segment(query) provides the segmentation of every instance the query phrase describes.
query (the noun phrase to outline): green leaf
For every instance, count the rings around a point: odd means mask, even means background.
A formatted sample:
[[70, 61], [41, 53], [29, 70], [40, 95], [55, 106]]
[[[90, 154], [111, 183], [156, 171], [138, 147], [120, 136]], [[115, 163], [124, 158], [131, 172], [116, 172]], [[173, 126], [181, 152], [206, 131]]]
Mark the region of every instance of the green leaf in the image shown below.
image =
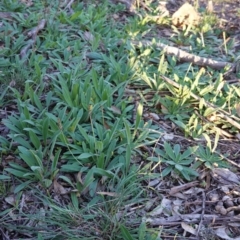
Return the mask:
[[38, 110], [42, 111], [43, 109], [43, 107], [41, 101], [39, 100], [39, 96], [36, 95], [38, 94], [34, 94], [33, 97], [34, 97], [34, 101], [38, 109]]
[[109, 170], [99, 169], [101, 168], [96, 168], [94, 167], [93, 169], [93, 173], [102, 177], [103, 176], [110, 177], [108, 178], [113, 178], [115, 175], [111, 172]]
[[75, 187], [71, 180], [66, 176], [61, 175], [60, 177], [59, 175], [59, 179], [61, 179], [68, 183], [69, 184], [74, 188], [75, 188]]
[[175, 155], [172, 148], [171, 149], [171, 145], [166, 142], [164, 142], [164, 150], [165, 150], [167, 155], [173, 160], [177, 159], [175, 157]]
[[174, 153], [176, 158], [177, 158], [180, 152], [180, 146], [181, 145], [178, 144], [174, 145]]
[[34, 182], [31, 180], [27, 180], [29, 181], [25, 181], [19, 185], [14, 188], [14, 192], [15, 194], [21, 191], [26, 187], [30, 185], [30, 183]]
[[132, 140], [132, 138], [130, 128], [128, 123], [124, 118], [124, 123], [126, 135], [128, 145], [129, 144], [131, 144]]
[[198, 172], [197, 172], [192, 168], [188, 167], [190, 168], [186, 167], [183, 167], [184, 171], [189, 173], [190, 175], [195, 176], [199, 176]]
[[47, 145], [47, 141], [49, 129], [48, 130], [49, 126], [49, 118], [47, 117], [43, 120], [42, 129], [42, 133], [44, 145]]
[[79, 172], [82, 168], [82, 166], [78, 163], [80, 162], [75, 162], [77, 163], [70, 164], [66, 164], [61, 166], [61, 171], [66, 172]]
[[96, 164], [98, 168], [104, 169], [105, 163], [104, 165], [105, 161], [105, 153], [103, 152], [98, 156], [96, 162], [97, 160]]
[[137, 239], [141, 240], [145, 240], [146, 236], [147, 226], [146, 228], [146, 223], [144, 222], [143, 221], [139, 227], [138, 236], [139, 238]]
[[10, 176], [2, 175], [0, 175], [0, 180], [7, 180], [11, 179]]
[[189, 147], [187, 150], [183, 152], [183, 155], [182, 153], [179, 160], [182, 161], [182, 160], [188, 158], [192, 153], [192, 151]]
[[126, 240], [135, 240], [131, 235], [127, 228], [125, 226], [121, 225], [120, 227], [123, 239]]
[[50, 179], [43, 179], [42, 181], [47, 189], [48, 188], [51, 186], [52, 182], [52, 180]]
[[79, 159], [84, 159], [89, 158], [95, 155], [96, 154], [88, 153], [82, 153], [81, 155], [76, 158]]
[[61, 149], [58, 149], [56, 153], [55, 154], [53, 161], [52, 160], [51, 171], [54, 172], [57, 168], [57, 163], [58, 163], [61, 151]]
[[180, 161], [179, 160], [179, 164], [184, 165], [188, 165], [192, 163], [194, 159], [184, 159]]
[[186, 180], [190, 181], [190, 178], [188, 172], [183, 170], [183, 171], [180, 172]]
[[89, 142], [89, 136], [85, 130], [86, 129], [84, 129], [79, 125], [78, 124], [78, 128], [83, 137], [84, 137], [85, 141]]
[[181, 165], [177, 164], [175, 166], [176, 170], [177, 168], [180, 172], [184, 169], [183, 168]]
[[130, 144], [127, 144], [126, 153], [126, 166], [125, 164], [126, 168], [126, 172], [128, 172], [130, 166], [131, 158], [131, 149], [132, 151]]
[[154, 162], [160, 162], [162, 160], [158, 157], [148, 157], [147, 159]]
[[161, 173], [162, 177], [164, 177], [168, 175], [173, 169], [173, 167], [172, 166], [168, 166], [168, 167], [164, 169]]
[[76, 210], [80, 209], [79, 208], [79, 203], [78, 198], [76, 193], [72, 192], [71, 195], [71, 200], [73, 205]]
[[36, 149], [39, 149], [41, 145], [41, 144], [37, 135], [31, 130], [29, 132], [30, 139]]
[[18, 149], [20, 152], [19, 154], [20, 156], [29, 167], [33, 166], [37, 166], [38, 164], [38, 163], [35, 159], [35, 158], [31, 152], [24, 147], [20, 146], [19, 145]]
[[18, 177], [22, 177], [20, 178], [24, 177], [24, 176], [27, 172], [28, 171], [24, 172], [10, 168], [5, 168], [4, 170]]

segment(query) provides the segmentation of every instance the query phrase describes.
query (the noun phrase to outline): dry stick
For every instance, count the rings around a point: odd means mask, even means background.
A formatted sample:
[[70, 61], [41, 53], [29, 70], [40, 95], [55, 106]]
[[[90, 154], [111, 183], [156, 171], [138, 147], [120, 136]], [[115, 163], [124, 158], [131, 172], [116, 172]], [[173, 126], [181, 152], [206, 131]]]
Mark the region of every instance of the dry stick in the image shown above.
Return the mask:
[[[227, 116], [228, 113], [218, 107], [213, 104], [210, 103], [191, 92], [190, 95], [195, 99], [199, 101], [202, 100], [204, 100], [203, 103], [205, 106], [210, 107], [216, 109], [220, 117], [225, 119], [227, 121], [232, 125], [239, 129], [240, 129], [240, 124], [232, 119], [233, 118], [234, 118], [240, 121], [240, 119], [236, 117], [231, 115], [231, 117]], [[172, 80], [164, 76], [165, 75], [160, 75], [163, 79], [164, 80], [168, 83], [174, 86], [175, 87], [180, 88], [181, 86], [179, 84]]]
[[32, 38], [26, 46], [21, 50], [20, 54], [20, 58], [23, 59], [25, 55], [26, 57], [27, 52], [34, 44], [35, 43], [38, 32], [44, 28], [46, 24], [46, 20], [44, 19], [43, 19], [39, 22], [38, 26], [29, 31], [27, 35]]
[[205, 212], [205, 207], [206, 197], [204, 191], [202, 191], [202, 199], [203, 197], [202, 202], [202, 211], [200, 219], [200, 222], [198, 226], [197, 232], [197, 236], [199, 236], [199, 232], [201, 229], [203, 221], [203, 217]]
[[179, 192], [184, 190], [195, 186], [199, 184], [199, 183], [198, 181], [195, 181], [185, 184], [175, 187], [171, 188], [170, 192], [168, 193], [171, 195], [173, 195]]
[[227, 66], [230, 66], [232, 72], [234, 70], [235, 66], [234, 64], [227, 62], [220, 62], [209, 58], [201, 57], [188, 53], [187, 52], [175, 47], [169, 46], [162, 43], [154, 43], [150, 41], [144, 40], [141, 41], [130, 41], [134, 44], [132, 45], [148, 47], [156, 46], [156, 47], [161, 49], [164, 50], [165, 53], [171, 55], [176, 56], [179, 60], [187, 62], [191, 62], [199, 66], [206, 66], [210, 67], [214, 69], [218, 69], [219, 70]]

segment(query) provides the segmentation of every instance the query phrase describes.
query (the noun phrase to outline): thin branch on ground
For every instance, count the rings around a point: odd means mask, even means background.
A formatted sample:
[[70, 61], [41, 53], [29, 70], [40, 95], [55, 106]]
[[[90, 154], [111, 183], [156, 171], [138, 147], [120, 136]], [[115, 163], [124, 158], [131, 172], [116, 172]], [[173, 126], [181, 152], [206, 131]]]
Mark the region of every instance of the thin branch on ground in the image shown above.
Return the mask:
[[201, 212], [200, 222], [197, 229], [197, 236], [199, 236], [199, 233], [202, 227], [203, 220], [204, 216], [205, 210], [206, 197], [204, 191], [202, 191], [202, 214]]
[[177, 57], [179, 61], [190, 62], [196, 65], [204, 67], [210, 67], [213, 69], [219, 70], [224, 68], [227, 66], [231, 67], [230, 68], [232, 72], [233, 71], [235, 67], [233, 63], [226, 62], [222, 62], [211, 59], [210, 58], [200, 57], [193, 54], [188, 53], [176, 47], [169, 46], [165, 44], [161, 43], [154, 43], [150, 41], [144, 40], [140, 41], [131, 41], [132, 44], [138, 47], [144, 46], [145, 47], [152, 47], [156, 46], [156, 47], [161, 49], [162, 50], [168, 55], [176, 56]]

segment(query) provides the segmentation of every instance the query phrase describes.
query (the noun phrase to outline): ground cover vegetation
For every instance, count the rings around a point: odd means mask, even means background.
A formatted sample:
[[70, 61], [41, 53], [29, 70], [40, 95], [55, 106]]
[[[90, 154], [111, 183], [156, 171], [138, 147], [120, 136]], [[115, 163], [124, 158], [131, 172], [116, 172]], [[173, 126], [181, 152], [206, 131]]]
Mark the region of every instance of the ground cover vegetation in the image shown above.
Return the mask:
[[240, 236], [239, 135], [240, 124], [239, 49], [239, 21], [238, 3], [226, 1], [191, 1], [199, 16], [198, 23], [173, 25], [171, 16], [184, 2], [171, 0], [164, 5], [162, 1], [113, 1], [3, 0], [0, 4], [0, 133], [0, 171], [0, 239], [114, 239], [140, 239], [234, 239]]

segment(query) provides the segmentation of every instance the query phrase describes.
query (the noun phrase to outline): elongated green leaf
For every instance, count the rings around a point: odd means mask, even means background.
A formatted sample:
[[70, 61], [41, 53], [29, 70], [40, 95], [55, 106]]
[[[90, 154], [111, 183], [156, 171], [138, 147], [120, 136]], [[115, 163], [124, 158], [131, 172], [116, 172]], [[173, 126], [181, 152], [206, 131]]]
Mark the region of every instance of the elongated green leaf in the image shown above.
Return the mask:
[[173, 169], [173, 167], [169, 166], [168, 167], [164, 169], [161, 173], [162, 177], [164, 177], [168, 175]]
[[47, 117], [43, 120], [42, 129], [42, 133], [44, 145], [47, 145], [47, 140], [49, 133], [48, 135], [49, 131], [49, 128], [48, 130], [49, 126], [49, 118]]
[[61, 149], [58, 149], [56, 153], [55, 154], [53, 161], [52, 160], [51, 171], [54, 172], [57, 168], [57, 163], [58, 163], [61, 151]]
[[130, 128], [128, 123], [124, 118], [124, 123], [126, 135], [127, 142], [129, 145], [130, 143], [131, 145], [132, 139]]
[[25, 172], [24, 172], [10, 168], [5, 168], [4, 170], [18, 177], [22, 177], [21, 178], [25, 176], [23, 175], [25, 175], [27, 171]]
[[79, 159], [84, 159], [89, 158], [95, 155], [96, 154], [88, 153], [82, 153], [81, 155], [76, 158]]
[[179, 161], [183, 161], [182, 160], [187, 158], [191, 155], [193, 151], [189, 148], [187, 150], [182, 153], [184, 154], [181, 154]]
[[69, 184], [70, 184], [74, 189], [75, 187], [71, 180], [66, 176], [65, 176], [62, 175], [58, 177], [63, 180]]
[[39, 101], [39, 97], [35, 94], [34, 95], [34, 102], [38, 109], [38, 110], [42, 111], [43, 110], [43, 106], [40, 100]]
[[19, 156], [20, 154], [20, 156], [25, 162], [29, 167], [34, 166], [38, 166], [38, 162], [35, 159], [35, 158], [31, 152], [24, 147], [20, 146], [19, 145], [18, 149], [20, 152]]
[[172, 150], [171, 145], [166, 142], [164, 142], [164, 150], [165, 150], [167, 155], [172, 159], [170, 160], [175, 160], [175, 155], [173, 149]]
[[98, 168], [94, 168], [93, 170], [94, 174], [101, 176], [105, 176], [111, 178], [115, 176], [111, 171]]
[[36, 149], [39, 149], [41, 145], [40, 140], [39, 140], [37, 135], [31, 130], [29, 132], [30, 139]]
[[139, 227], [138, 235], [138, 239], [141, 240], [145, 240], [146, 238], [146, 229], [147, 231], [146, 223], [144, 222], [142, 222]]
[[126, 172], [128, 172], [130, 166], [131, 158], [131, 149], [130, 144], [127, 144], [126, 153], [126, 158], [125, 156], [126, 160]]
[[135, 240], [131, 235], [130, 233], [125, 226], [121, 225], [120, 227], [123, 239], [126, 240]]
[[76, 193], [71, 193], [71, 200], [74, 208], [77, 210], [79, 209], [79, 203], [78, 198]]
[[14, 188], [14, 192], [15, 194], [21, 191], [26, 187], [30, 185], [29, 184], [33, 182], [32, 180], [27, 180], [29, 181], [25, 181], [19, 185]]
[[175, 158], [178, 158], [180, 151], [180, 145], [179, 144], [175, 144], [174, 147], [173, 151], [174, 149]]
[[0, 175], [0, 180], [7, 180], [11, 179], [10, 176], [2, 175]]

